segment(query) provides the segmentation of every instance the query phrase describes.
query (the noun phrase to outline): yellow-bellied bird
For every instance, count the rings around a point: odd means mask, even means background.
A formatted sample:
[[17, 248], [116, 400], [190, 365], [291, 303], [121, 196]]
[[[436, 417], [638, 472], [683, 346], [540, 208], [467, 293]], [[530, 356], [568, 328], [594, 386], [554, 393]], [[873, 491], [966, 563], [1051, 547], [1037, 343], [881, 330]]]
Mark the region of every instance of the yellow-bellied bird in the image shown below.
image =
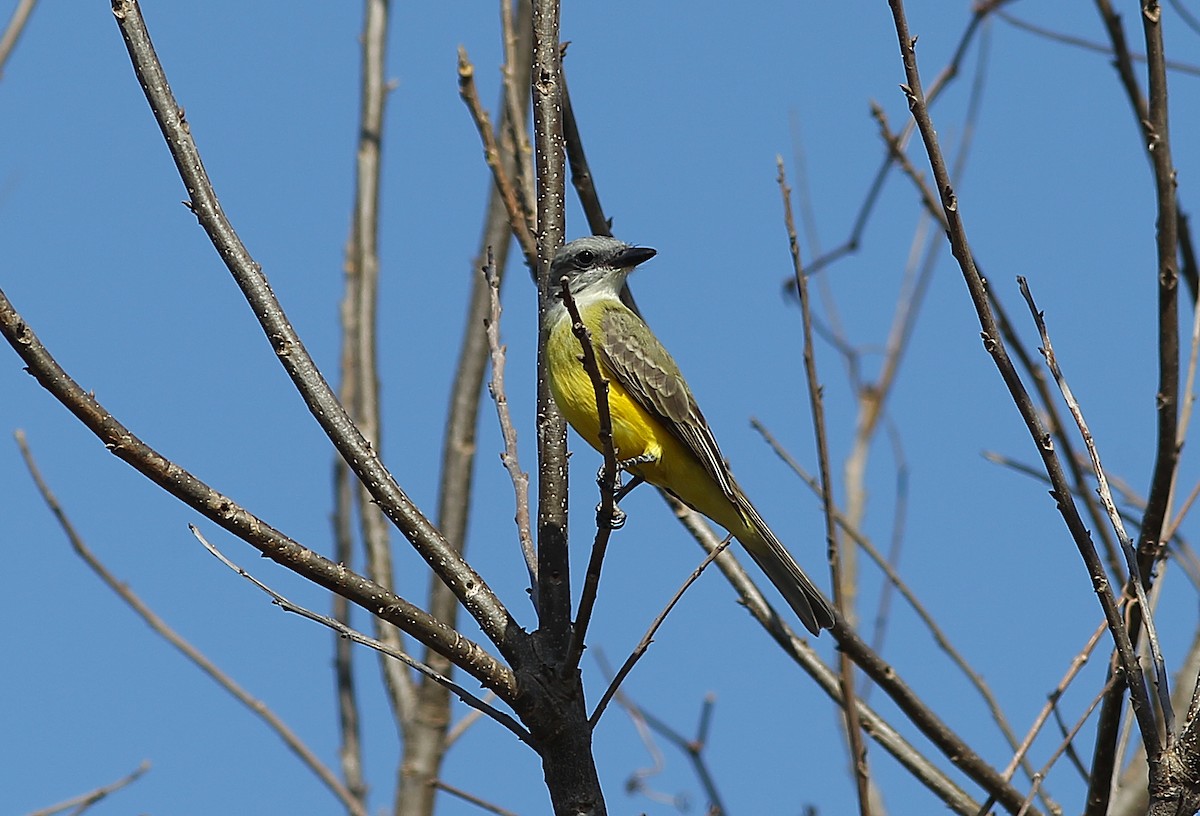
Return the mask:
[[[610, 237], [595, 236], [578, 239], [563, 246], [552, 261], [551, 280], [555, 287], [564, 276], [591, 339], [602, 376], [609, 381], [608, 397], [614, 444], [622, 468], [664, 489], [729, 531], [738, 539], [808, 629], [815, 634], [834, 625], [830, 606], [757, 512], [732, 475], [712, 433], [675, 361], [646, 324], [617, 297], [630, 271], [656, 254], [654, 249], [632, 246]], [[561, 299], [548, 314], [547, 364], [551, 389], [557, 405], [571, 426], [593, 447], [600, 451], [599, 416], [592, 382], [582, 365], [579, 342], [572, 332], [572, 319]]]

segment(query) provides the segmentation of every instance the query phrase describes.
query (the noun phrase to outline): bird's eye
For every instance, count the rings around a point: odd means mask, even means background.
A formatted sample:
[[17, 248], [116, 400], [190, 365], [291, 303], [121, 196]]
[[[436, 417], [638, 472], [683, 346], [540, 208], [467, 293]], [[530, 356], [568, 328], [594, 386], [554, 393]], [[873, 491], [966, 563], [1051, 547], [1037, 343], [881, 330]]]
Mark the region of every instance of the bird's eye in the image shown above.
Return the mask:
[[589, 250], [583, 250], [576, 254], [577, 265], [582, 268], [590, 266], [595, 260], [595, 254]]

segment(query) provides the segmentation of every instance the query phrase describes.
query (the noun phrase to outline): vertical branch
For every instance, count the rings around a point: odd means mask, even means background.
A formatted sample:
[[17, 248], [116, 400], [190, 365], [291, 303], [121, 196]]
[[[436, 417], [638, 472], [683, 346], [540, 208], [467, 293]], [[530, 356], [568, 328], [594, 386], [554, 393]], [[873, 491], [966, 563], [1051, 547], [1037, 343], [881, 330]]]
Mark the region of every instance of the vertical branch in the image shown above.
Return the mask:
[[546, 314], [553, 302], [554, 293], [549, 264], [558, 248], [562, 245], [565, 227], [564, 162], [560, 89], [561, 61], [559, 46], [559, 3], [555, 0], [533, 0], [533, 39], [534, 61], [531, 84], [534, 109], [534, 134], [537, 188], [537, 243], [538, 255], [539, 337], [537, 398], [539, 497], [538, 518], [539, 630], [555, 654], [565, 654], [570, 624], [570, 590], [567, 539], [567, 482], [566, 425], [549, 392], [545, 360]]
[[565, 204], [561, 93], [560, 10], [558, 0], [533, 0], [533, 67], [531, 76], [537, 192], [537, 269], [539, 331], [537, 385], [538, 472], [538, 626], [534, 648], [535, 660], [524, 660], [516, 667], [526, 693], [522, 716], [536, 740], [554, 812], [605, 815], [606, 808], [592, 751], [592, 730], [588, 722], [579, 670], [567, 662], [571, 630], [571, 611], [567, 519], [567, 479], [566, 424], [550, 393], [546, 367], [546, 317], [555, 297], [549, 269], [553, 256], [564, 241]]
[[1177, 439], [1180, 364], [1179, 355], [1178, 288], [1178, 214], [1175, 192], [1176, 182], [1169, 141], [1166, 71], [1161, 26], [1161, 9], [1156, 0], [1142, 0], [1142, 15], [1146, 41], [1149, 96], [1148, 115], [1145, 123], [1147, 147], [1153, 168], [1157, 208], [1158, 352], [1159, 378], [1156, 396], [1157, 432], [1156, 455], [1151, 484], [1139, 534], [1139, 553], [1143, 575], [1148, 576], [1163, 544], [1160, 538], [1169, 509], [1178, 459], [1179, 443]]
[[[1143, 2], [1142, 7], [1150, 101], [1143, 97], [1137, 82], [1120, 18], [1107, 0], [1095, 0], [1112, 45], [1117, 70], [1153, 168], [1158, 214], [1156, 223], [1158, 340], [1159, 377], [1156, 398], [1157, 438], [1150, 490], [1139, 528], [1138, 543], [1139, 567], [1145, 583], [1153, 579], [1153, 567], [1162, 547], [1163, 528], [1169, 512], [1181, 441], [1178, 437], [1178, 389], [1179, 367], [1178, 328], [1178, 272], [1175, 266], [1181, 229], [1186, 234], [1186, 222], [1179, 214], [1169, 140], [1166, 75], [1161, 26], [1161, 10], [1156, 2]], [[1104, 701], [1098, 720], [1086, 810], [1087, 816], [1108, 812], [1116, 755], [1116, 741], [1123, 704], [1120, 682]], [[1136, 607], [1130, 610], [1131, 631], [1137, 636], [1143, 611]], [[1185, 249], [1190, 248], [1190, 239], [1184, 241]]]
[[[388, 0], [366, 0], [361, 43], [359, 138], [356, 153], [355, 190], [346, 268], [346, 290], [343, 306], [344, 332], [342, 400], [363, 436], [376, 451], [381, 450], [381, 424], [376, 339], [379, 266], [378, 249], [379, 198], [383, 117], [387, 93], [385, 66], [388, 12]], [[386, 521], [363, 484], [353, 491], [366, 559], [367, 573], [374, 582], [391, 589], [394, 583], [390, 541]], [[393, 717], [401, 728], [413, 718], [415, 683], [402, 664], [379, 653], [378, 659]], [[372, 623], [375, 637], [394, 651], [406, 648], [397, 628], [374, 617]], [[445, 663], [434, 667], [444, 672]]]
[[[803, 361], [810, 398], [810, 405], [817, 447], [822, 503], [829, 560], [831, 567], [835, 606], [842, 610], [847, 594], [847, 577], [843, 575], [840, 537], [834, 517], [834, 505], [822, 393], [813, 352], [812, 321], [806, 274], [803, 269], [791, 205], [791, 191], [787, 184], [782, 157], [777, 157], [778, 181], [783, 201], [785, 224], [801, 310], [803, 337]], [[839, 651], [838, 660], [847, 738], [855, 780], [860, 815], [870, 815], [870, 780], [858, 709], [854, 680], [854, 665], [846, 651]]]
[[[334, 673], [338, 715], [339, 739], [338, 753], [344, 781], [349, 792], [365, 805], [367, 790], [363, 774], [363, 764], [359, 705], [357, 696], [353, 658], [355, 648], [353, 643], [340, 635], [334, 637]], [[334, 508], [333, 520], [336, 562], [347, 567], [351, 565], [354, 552], [354, 543], [352, 514], [354, 488], [348, 468], [343, 460], [336, 458], [334, 464]], [[352, 628], [349, 601], [335, 592], [332, 597], [332, 617], [348, 628]]]
[[1093, 588], [1102, 607], [1125, 674], [1142, 737], [1148, 748], [1152, 770], [1162, 759], [1162, 748], [1142, 671], [1106, 573], [1072, 497], [1071, 488], [1054, 447], [1052, 438], [1046, 433], [1035, 406], [1010, 359], [988, 300], [987, 287], [975, 264], [959, 209], [959, 205], [925, 100], [915, 54], [915, 39], [910, 35], [902, 0], [889, 0], [907, 81], [902, 88], [924, 143], [946, 219], [948, 236], [953, 254], [960, 267], [979, 320], [985, 349], [992, 358], [1036, 446], [1052, 485], [1057, 507], [1086, 566]]

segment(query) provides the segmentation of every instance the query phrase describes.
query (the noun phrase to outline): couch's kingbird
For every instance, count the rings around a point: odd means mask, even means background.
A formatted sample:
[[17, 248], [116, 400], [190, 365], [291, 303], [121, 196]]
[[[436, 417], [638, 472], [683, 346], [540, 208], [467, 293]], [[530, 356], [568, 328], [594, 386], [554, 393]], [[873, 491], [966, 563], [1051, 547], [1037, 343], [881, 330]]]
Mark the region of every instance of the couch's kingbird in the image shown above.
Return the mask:
[[[623, 468], [666, 490], [735, 535], [810, 632], [816, 634], [834, 624], [830, 606], [759, 515], [734, 478], [677, 364], [644, 322], [620, 301], [619, 293], [630, 271], [656, 254], [654, 249], [632, 246], [610, 237], [590, 236], [567, 243], [556, 255], [551, 266], [552, 286], [565, 277], [593, 345], [601, 373], [607, 381], [614, 446]], [[598, 410], [593, 385], [583, 366], [579, 342], [572, 332], [572, 319], [560, 298], [548, 313], [546, 357], [550, 386], [557, 405], [571, 426], [591, 445], [601, 451]]]

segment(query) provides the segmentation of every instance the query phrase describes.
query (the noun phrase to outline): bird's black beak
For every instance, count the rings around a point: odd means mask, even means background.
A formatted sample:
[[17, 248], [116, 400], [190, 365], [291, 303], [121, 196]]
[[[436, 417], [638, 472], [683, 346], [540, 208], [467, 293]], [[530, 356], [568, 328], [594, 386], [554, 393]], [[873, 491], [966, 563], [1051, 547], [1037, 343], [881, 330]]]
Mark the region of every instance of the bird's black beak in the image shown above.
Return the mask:
[[626, 247], [619, 252], [613, 260], [614, 265], [619, 268], [631, 269], [654, 257], [657, 253], [656, 249], [645, 247]]

